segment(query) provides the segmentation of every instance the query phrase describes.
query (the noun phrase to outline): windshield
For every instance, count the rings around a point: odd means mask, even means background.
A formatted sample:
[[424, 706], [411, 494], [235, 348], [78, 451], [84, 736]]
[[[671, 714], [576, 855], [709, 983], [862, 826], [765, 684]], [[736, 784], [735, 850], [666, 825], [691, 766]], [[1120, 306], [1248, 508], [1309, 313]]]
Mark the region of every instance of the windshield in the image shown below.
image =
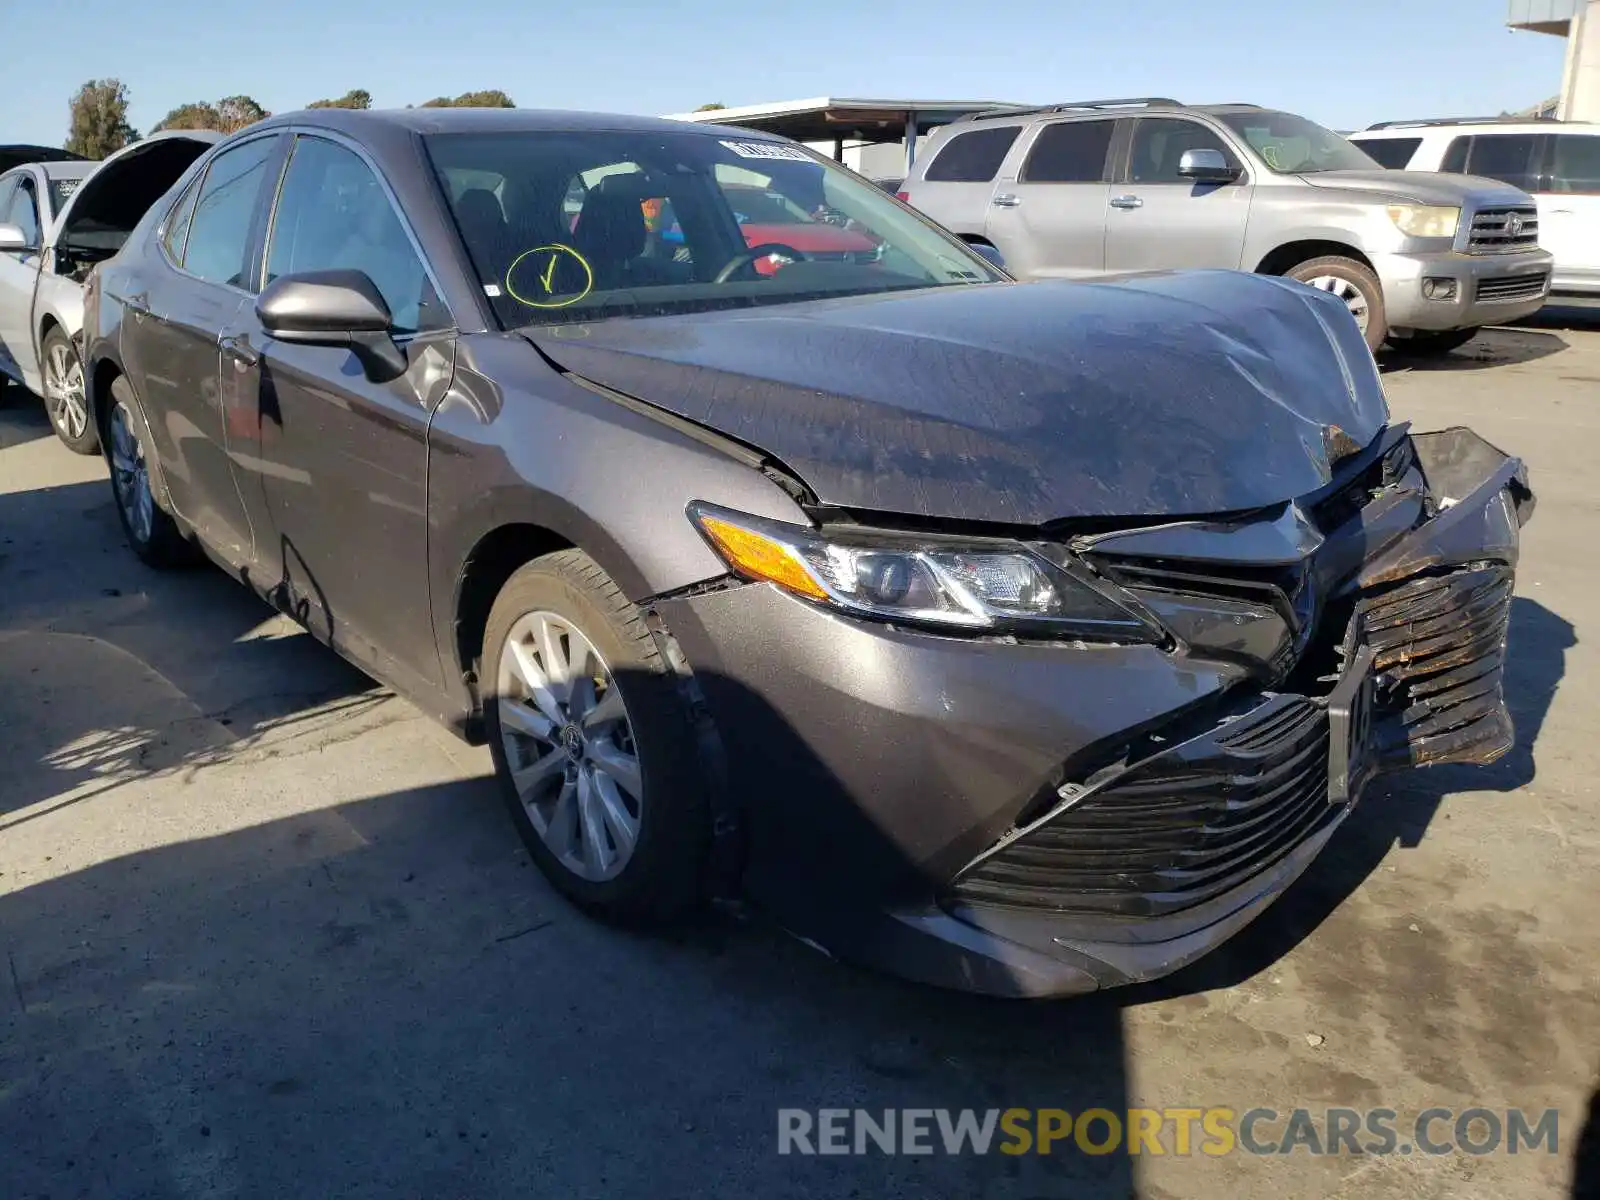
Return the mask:
[[58, 215], [83, 181], [79, 178], [53, 178], [49, 181], [52, 195], [53, 209]]
[[1340, 135], [1294, 114], [1264, 110], [1221, 114], [1220, 119], [1245, 139], [1272, 171], [1282, 174], [1304, 174], [1343, 170], [1380, 170], [1378, 162]]
[[965, 246], [885, 196], [880, 189], [795, 144], [756, 140], [729, 130], [672, 132], [550, 132], [430, 135], [427, 147], [476, 273], [497, 316], [507, 327], [618, 316], [653, 316], [913, 288], [994, 282], [1005, 278]]

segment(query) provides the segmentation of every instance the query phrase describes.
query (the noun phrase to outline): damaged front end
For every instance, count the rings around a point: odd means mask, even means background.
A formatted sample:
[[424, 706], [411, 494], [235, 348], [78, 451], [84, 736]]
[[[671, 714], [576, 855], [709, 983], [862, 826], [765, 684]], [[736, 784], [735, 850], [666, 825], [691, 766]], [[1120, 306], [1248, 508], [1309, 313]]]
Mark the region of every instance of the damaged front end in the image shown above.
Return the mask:
[[1075, 539], [1070, 550], [1145, 606], [1177, 640], [1176, 654], [1242, 667], [1238, 683], [1147, 729], [1083, 749], [1066, 764], [1065, 781], [955, 877], [943, 896], [945, 910], [966, 924], [1077, 964], [1101, 986], [1155, 977], [1187, 962], [1251, 919], [1308, 863], [1375, 774], [1411, 766], [1491, 762], [1511, 749], [1514, 732], [1501, 687], [1519, 532], [1535, 505], [1522, 464], [1463, 427], [1414, 436], [1398, 426], [1340, 464], [1330, 485], [1291, 504], [1226, 520], [1184, 521]]

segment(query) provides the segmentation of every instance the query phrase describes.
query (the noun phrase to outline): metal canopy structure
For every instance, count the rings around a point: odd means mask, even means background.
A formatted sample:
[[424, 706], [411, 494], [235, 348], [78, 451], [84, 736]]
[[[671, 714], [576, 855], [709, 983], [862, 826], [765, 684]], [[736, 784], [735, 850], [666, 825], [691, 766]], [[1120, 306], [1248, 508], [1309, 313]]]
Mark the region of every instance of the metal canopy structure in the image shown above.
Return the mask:
[[834, 142], [834, 158], [841, 158], [845, 140], [874, 144], [904, 142], [907, 171], [914, 157], [918, 135], [976, 112], [1022, 106], [1003, 101], [875, 99], [822, 97], [668, 115], [670, 119], [731, 125], [768, 132], [803, 142]]

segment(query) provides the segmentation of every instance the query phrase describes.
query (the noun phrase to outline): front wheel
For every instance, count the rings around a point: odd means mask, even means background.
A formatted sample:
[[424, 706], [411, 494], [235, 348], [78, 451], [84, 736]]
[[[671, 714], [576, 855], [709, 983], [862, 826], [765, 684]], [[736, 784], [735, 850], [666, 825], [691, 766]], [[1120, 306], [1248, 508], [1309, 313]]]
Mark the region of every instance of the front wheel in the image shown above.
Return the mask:
[[1374, 272], [1357, 260], [1341, 256], [1324, 256], [1298, 264], [1286, 273], [1289, 277], [1336, 296], [1343, 302], [1360, 329], [1370, 349], [1376, 351], [1385, 341], [1388, 331], [1382, 286]]
[[488, 738], [501, 790], [529, 852], [558, 891], [598, 915], [635, 922], [659, 922], [682, 915], [703, 896], [710, 841], [710, 823], [692, 716], [640, 613], [589, 555], [570, 549], [534, 560], [513, 574], [497, 598], [488, 621], [480, 670]]
[[45, 337], [41, 347], [42, 387], [47, 414], [58, 439], [73, 452], [84, 455], [94, 455], [100, 451], [98, 432], [88, 413], [82, 364], [76, 346], [60, 327], [52, 327]]
[[1405, 338], [1395, 338], [1390, 341], [1390, 348], [1398, 354], [1420, 357], [1434, 357], [1441, 356], [1457, 349], [1471, 341], [1480, 330], [1475, 328], [1444, 331], [1418, 331]]

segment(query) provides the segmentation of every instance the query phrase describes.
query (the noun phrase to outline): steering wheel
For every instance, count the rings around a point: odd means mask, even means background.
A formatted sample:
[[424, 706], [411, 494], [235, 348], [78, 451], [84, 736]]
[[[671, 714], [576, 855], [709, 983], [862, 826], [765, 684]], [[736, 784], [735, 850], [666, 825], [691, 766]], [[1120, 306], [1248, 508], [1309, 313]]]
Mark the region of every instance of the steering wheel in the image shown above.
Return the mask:
[[719, 284], [727, 282], [737, 271], [774, 252], [780, 252], [785, 256], [797, 261], [807, 261], [807, 255], [786, 244], [774, 242], [769, 242], [757, 245], [734, 255], [715, 275], [713, 282]]

